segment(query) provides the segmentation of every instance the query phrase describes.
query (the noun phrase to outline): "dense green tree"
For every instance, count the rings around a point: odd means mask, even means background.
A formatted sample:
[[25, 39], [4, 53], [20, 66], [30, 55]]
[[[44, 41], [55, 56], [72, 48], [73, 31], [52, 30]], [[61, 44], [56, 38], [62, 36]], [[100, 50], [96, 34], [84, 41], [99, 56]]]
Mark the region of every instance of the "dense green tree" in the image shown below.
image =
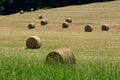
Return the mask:
[[11, 14], [17, 12], [21, 10], [25, 10], [29, 11], [31, 8], [35, 9], [39, 8], [48, 7], [50, 8], [61, 7], [69, 5], [74, 5], [85, 4], [93, 2], [108, 1], [113, 1], [111, 0], [0, 0], [0, 14]]

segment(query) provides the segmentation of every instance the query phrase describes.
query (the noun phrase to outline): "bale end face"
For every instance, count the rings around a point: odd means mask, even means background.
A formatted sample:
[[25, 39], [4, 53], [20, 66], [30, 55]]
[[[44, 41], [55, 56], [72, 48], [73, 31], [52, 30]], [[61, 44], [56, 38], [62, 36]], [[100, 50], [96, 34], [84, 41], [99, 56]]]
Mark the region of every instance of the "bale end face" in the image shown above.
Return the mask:
[[70, 49], [62, 48], [64, 49], [60, 49], [50, 52], [47, 56], [45, 62], [46, 60], [46, 63], [51, 65], [53, 64], [57, 65], [55, 64], [69, 65], [74, 65], [75, 63], [75, 57], [71, 50]]
[[86, 25], [84, 29], [85, 32], [92, 32], [93, 29], [92, 28], [90, 25]]
[[34, 23], [30, 23], [29, 25], [28, 23], [28, 29], [34, 29], [35, 28], [35, 24]]
[[72, 19], [70, 18], [66, 18], [65, 21], [69, 23], [72, 23]]
[[109, 26], [105, 24], [101, 26], [101, 30], [104, 31], [109, 31]]
[[41, 47], [41, 41], [39, 37], [35, 36], [31, 36], [27, 39], [26, 43], [26, 47], [29, 49], [37, 49]]
[[69, 23], [67, 22], [63, 22], [62, 24], [62, 28], [68, 28], [69, 27]]

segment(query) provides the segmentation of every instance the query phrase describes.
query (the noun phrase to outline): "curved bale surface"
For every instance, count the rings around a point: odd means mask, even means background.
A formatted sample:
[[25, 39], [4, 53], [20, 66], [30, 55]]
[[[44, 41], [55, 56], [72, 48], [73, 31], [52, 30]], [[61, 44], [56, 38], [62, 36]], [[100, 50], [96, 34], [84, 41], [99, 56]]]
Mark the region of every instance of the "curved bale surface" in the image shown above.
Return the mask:
[[35, 28], [35, 24], [34, 23], [30, 23], [29, 25], [28, 23], [28, 29], [34, 29]]
[[109, 31], [109, 26], [107, 24], [103, 24], [101, 27], [101, 30], [104, 31]]
[[46, 56], [46, 61], [45, 59], [46, 64], [55, 65], [53, 64], [57, 65], [55, 64], [69, 65], [74, 65], [75, 63], [75, 57], [73, 53], [70, 49], [65, 48], [61, 48], [63, 49], [60, 49], [52, 51]]
[[26, 43], [26, 47], [29, 49], [36, 49], [40, 48], [42, 43], [41, 44], [41, 39], [37, 36], [31, 36], [27, 39]]
[[90, 25], [86, 25], [84, 29], [85, 32], [92, 32], [93, 30], [91, 26]]
[[47, 20], [43, 19], [41, 21], [41, 25], [47, 25], [48, 24]]
[[66, 18], [65, 21], [69, 23], [72, 23], [72, 19], [70, 18]]
[[68, 28], [69, 27], [69, 23], [67, 22], [63, 22], [62, 24], [62, 28]]

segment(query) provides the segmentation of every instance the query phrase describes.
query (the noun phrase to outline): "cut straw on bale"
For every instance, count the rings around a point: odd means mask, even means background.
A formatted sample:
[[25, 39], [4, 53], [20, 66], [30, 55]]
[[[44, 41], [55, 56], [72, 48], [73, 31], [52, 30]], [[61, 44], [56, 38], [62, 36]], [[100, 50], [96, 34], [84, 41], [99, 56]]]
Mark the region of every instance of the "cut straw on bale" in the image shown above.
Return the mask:
[[90, 25], [86, 25], [84, 29], [85, 32], [92, 32], [93, 29], [92, 28]]
[[103, 24], [101, 27], [101, 30], [104, 31], [108, 31], [109, 30], [109, 26], [107, 24]]
[[39, 15], [38, 19], [39, 17], [39, 19], [43, 19], [43, 16]]
[[74, 65], [75, 63], [75, 57], [73, 53], [70, 49], [64, 48], [56, 50], [50, 52], [46, 57], [46, 61], [45, 59], [46, 64], [54, 65], [58, 64], [67, 65]]
[[37, 36], [31, 36], [27, 39], [26, 44], [27, 48], [30, 49], [36, 49], [40, 48], [42, 43], [41, 44], [41, 39]]
[[34, 29], [35, 28], [35, 24], [34, 23], [30, 23], [29, 25], [28, 23], [28, 29]]
[[24, 14], [24, 11], [22, 10], [21, 9], [20, 14]]
[[47, 25], [48, 24], [47, 20], [43, 19], [41, 21], [41, 25]]
[[66, 18], [65, 21], [69, 23], [72, 23], [72, 19], [70, 18]]
[[63, 22], [62, 24], [62, 28], [68, 28], [69, 27], [69, 23], [67, 22]]

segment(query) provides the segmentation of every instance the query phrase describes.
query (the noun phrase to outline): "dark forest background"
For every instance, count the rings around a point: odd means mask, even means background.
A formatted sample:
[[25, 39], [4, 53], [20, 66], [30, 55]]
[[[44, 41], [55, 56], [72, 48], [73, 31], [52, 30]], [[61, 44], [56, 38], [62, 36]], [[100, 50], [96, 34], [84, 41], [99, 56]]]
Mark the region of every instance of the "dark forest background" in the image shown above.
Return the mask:
[[77, 5], [86, 4], [94, 2], [98, 2], [113, 1], [111, 0], [0, 0], [0, 15], [6, 15], [18, 12], [21, 10], [28, 11], [32, 10], [31, 9], [31, 8], [35, 10], [41, 9], [44, 8], [50, 8], [61, 7], [71, 5]]

